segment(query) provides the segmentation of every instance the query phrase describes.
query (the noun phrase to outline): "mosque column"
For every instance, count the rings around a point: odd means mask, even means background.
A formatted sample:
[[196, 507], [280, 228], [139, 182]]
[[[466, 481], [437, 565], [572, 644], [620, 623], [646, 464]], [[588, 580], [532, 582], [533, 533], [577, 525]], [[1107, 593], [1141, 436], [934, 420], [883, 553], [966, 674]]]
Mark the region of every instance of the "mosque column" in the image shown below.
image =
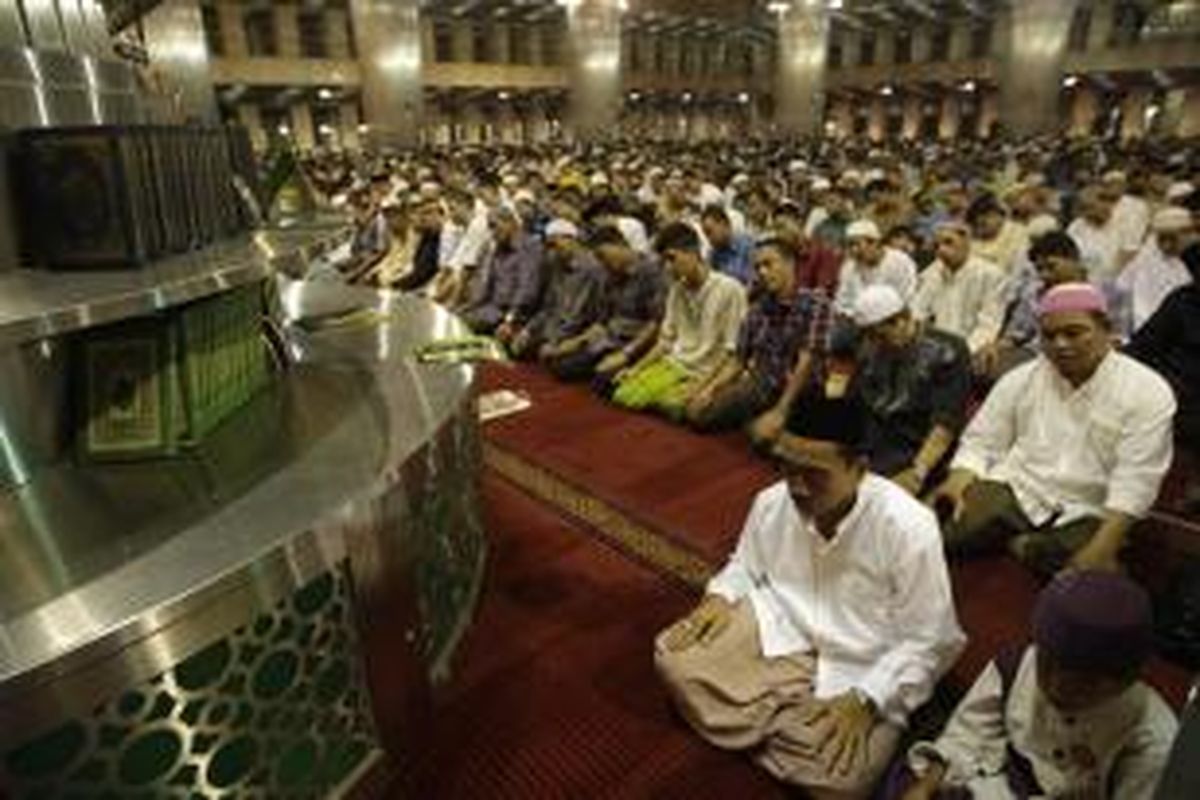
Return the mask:
[[1186, 90], [1186, 94], [1182, 102], [1178, 119], [1178, 125], [1174, 134], [1184, 138], [1200, 136], [1200, 88], [1192, 87]]
[[903, 109], [902, 138], [910, 141], [915, 139], [919, 136], [920, 130], [923, 98], [919, 95], [911, 92], [905, 95]]
[[218, 115], [210, 68], [208, 49], [200, 6], [189, 0], [164, 0], [142, 18], [141, 26], [151, 67], [161, 75], [167, 88], [166, 121], [216, 122]]
[[[982, 137], [988, 134], [999, 120], [999, 98], [995, 92], [988, 91], [980, 96], [980, 111], [977, 130], [973, 134]], [[1057, 105], [1055, 116], [1057, 121]]]
[[882, 142], [886, 135], [886, 107], [884, 97], [875, 94], [870, 101], [867, 132], [869, 140], [875, 143]]
[[312, 113], [309, 104], [304, 102], [298, 102], [289, 107], [289, 112], [293, 142], [299, 151], [311, 151], [315, 145], [316, 140]]
[[1051, 133], [1057, 130], [1060, 87], [1073, 15], [1080, 0], [1016, 0], [1011, 9], [996, 21], [998, 25], [1003, 21], [1000, 55], [1001, 117], [1009, 130], [1019, 135]]
[[283, 58], [300, 58], [299, 7], [292, 3], [282, 3], [272, 6], [273, 18], [278, 55]]
[[778, 14], [778, 68], [775, 80], [776, 108], [776, 124], [782, 133], [801, 136], [815, 136], [821, 133], [827, 71], [829, 21], [825, 3], [820, 0], [798, 0], [790, 8]]
[[842, 28], [838, 34], [842, 50], [842, 64], [843, 68], [850, 67], [854, 67], [858, 65], [861, 57], [861, 34], [857, 30]]
[[243, 7], [239, 2], [228, 1], [217, 4], [217, 8], [224, 58], [245, 58], [248, 53], [248, 47], [243, 16]]
[[1114, 29], [1116, 0], [1094, 0], [1091, 10], [1086, 46], [1088, 53], [1107, 49]]
[[941, 100], [941, 110], [938, 123], [938, 138], [945, 140], [952, 139], [958, 136], [961, 122], [961, 108], [959, 98], [953, 93], [949, 93]]
[[451, 42], [452, 60], [457, 63], [470, 63], [476, 61], [476, 55], [474, 51], [474, 33], [472, 20], [466, 17], [455, 19], [451, 22]]
[[968, 20], [961, 20], [952, 25], [950, 32], [949, 53], [949, 61], [954, 62], [970, 59], [972, 32], [972, 23]]
[[853, 102], [846, 94], [842, 94], [831, 101], [829, 112], [829, 118], [833, 125], [833, 130], [835, 138], [845, 138], [851, 135], [853, 131]]
[[1094, 90], [1087, 86], [1075, 86], [1071, 99], [1069, 127], [1068, 131], [1071, 136], [1088, 136], [1092, 130], [1099, 112], [1099, 100]]
[[912, 32], [912, 63], [917, 64], [922, 64], [927, 63], [931, 60], [932, 46], [932, 33], [928, 25], [920, 25]]
[[332, 59], [348, 59], [350, 55], [350, 47], [347, 11], [340, 8], [327, 8], [324, 10], [325, 46], [328, 57]]
[[1146, 136], [1146, 113], [1153, 97], [1149, 90], [1135, 87], [1128, 90], [1121, 104], [1121, 128], [1120, 135], [1122, 140], [1138, 139]]
[[615, 131], [622, 102], [621, 15], [621, 0], [577, 0], [567, 6], [568, 42], [567, 51], [570, 95], [570, 126], [576, 139], [591, 140], [605, 138]]
[[351, 0], [350, 11], [354, 29], [357, 33], [364, 113], [374, 144], [409, 147], [419, 144], [423, 103], [421, 30], [419, 15], [419, 0]]
[[268, 146], [268, 138], [263, 126], [260, 107], [254, 103], [244, 102], [238, 104], [237, 109], [238, 122], [247, 132], [253, 149], [257, 152], [265, 152]]
[[341, 103], [339, 109], [339, 126], [341, 130], [341, 140], [345, 149], [352, 150], [357, 150], [361, 148], [361, 139], [359, 127], [361, 121], [359, 115], [358, 105], [356, 101], [350, 100]]
[[502, 21], [494, 21], [491, 28], [492, 63], [507, 64], [512, 62], [512, 29], [510, 25]]

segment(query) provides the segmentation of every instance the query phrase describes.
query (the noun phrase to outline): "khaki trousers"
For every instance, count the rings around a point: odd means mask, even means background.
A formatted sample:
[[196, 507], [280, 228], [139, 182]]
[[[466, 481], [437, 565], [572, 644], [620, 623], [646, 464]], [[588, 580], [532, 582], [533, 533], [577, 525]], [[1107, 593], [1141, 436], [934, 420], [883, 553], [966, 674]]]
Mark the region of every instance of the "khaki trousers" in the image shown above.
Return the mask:
[[779, 780], [804, 787], [820, 797], [867, 797], [888, 765], [901, 736], [901, 729], [888, 722], [878, 722], [868, 736], [866, 756], [847, 774], [835, 773], [828, 755], [819, 750], [829, 732], [825, 718], [810, 725], [803, 720], [814, 699], [815, 658], [811, 656], [766, 658], [762, 655], [757, 622], [750, 602], [738, 603], [731, 623], [714, 641], [672, 653], [663, 646], [665, 631], [657, 637], [655, 654], [657, 670], [685, 719], [704, 739], [721, 748], [750, 751], [756, 762]]

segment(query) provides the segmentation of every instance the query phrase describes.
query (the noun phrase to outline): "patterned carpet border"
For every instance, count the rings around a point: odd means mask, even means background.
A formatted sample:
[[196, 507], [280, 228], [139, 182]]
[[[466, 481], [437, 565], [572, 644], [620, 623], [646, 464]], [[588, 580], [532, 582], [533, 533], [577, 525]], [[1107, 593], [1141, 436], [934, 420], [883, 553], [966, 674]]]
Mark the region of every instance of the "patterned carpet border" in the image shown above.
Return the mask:
[[562, 479], [550, 471], [494, 443], [485, 441], [483, 447], [484, 463], [512, 484], [578, 522], [624, 554], [669, 577], [680, 581], [692, 588], [702, 588], [714, 572], [713, 568], [703, 559], [672, 542], [661, 534], [643, 525], [608, 503]]

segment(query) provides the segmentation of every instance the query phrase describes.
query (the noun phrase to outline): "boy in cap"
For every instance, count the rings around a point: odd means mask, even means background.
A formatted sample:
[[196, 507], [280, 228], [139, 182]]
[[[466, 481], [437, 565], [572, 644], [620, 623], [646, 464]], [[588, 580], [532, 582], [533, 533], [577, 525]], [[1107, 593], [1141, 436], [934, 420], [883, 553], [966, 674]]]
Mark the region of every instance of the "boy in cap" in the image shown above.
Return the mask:
[[867, 797], [896, 747], [908, 715], [929, 697], [937, 680], [959, 653], [965, 639], [958, 624], [936, 522], [930, 511], [890, 481], [869, 473], [861, 452], [863, 421], [861, 408], [849, 401], [812, 400], [794, 416], [773, 449], [782, 479], [756, 496], [735, 551], [724, 569], [709, 582], [704, 600], [693, 612], [658, 635], [655, 651], [657, 669], [684, 717], [703, 738], [722, 748], [748, 751], [759, 765], [781, 781], [803, 787], [812, 798]]
[[1139, 680], [1139, 671], [1150, 652], [1152, 639], [1151, 610], [1147, 593], [1127, 578], [1115, 573], [1081, 571], [1064, 573], [1042, 590], [1032, 620], [1034, 645], [998, 656], [985, 668], [936, 741], [918, 743], [909, 750], [907, 764], [916, 779], [902, 796], [907, 800], [921, 800], [962, 789], [978, 800], [1040, 796], [1151, 800], [1166, 761], [1177, 726], [1173, 712], [1154, 690]]
[[1132, 525], [1152, 507], [1172, 457], [1172, 421], [1177, 405], [1169, 385], [1153, 370], [1113, 349], [1105, 295], [1089, 283], [1067, 283], [1052, 288], [1040, 299], [1039, 314], [1043, 351], [1039, 357], [1008, 372], [996, 384], [964, 432], [948, 478], [934, 494], [932, 501], [947, 518], [944, 530], [948, 551], [967, 554], [1006, 545], [1012, 554], [1039, 572], [1052, 573], [1069, 564], [1079, 568], [1118, 569], [1118, 559]]

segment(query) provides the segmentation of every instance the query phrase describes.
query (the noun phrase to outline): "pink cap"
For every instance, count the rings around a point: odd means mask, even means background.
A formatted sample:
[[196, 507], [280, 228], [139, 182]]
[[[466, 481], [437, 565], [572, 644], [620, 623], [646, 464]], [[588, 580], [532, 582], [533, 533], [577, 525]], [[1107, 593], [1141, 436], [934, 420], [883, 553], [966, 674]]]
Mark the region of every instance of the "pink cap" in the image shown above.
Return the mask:
[[1038, 308], [1038, 316], [1043, 317], [1049, 314], [1067, 312], [1097, 312], [1108, 315], [1108, 304], [1105, 295], [1097, 288], [1091, 284], [1079, 282], [1058, 285], [1045, 293], [1040, 300]]

